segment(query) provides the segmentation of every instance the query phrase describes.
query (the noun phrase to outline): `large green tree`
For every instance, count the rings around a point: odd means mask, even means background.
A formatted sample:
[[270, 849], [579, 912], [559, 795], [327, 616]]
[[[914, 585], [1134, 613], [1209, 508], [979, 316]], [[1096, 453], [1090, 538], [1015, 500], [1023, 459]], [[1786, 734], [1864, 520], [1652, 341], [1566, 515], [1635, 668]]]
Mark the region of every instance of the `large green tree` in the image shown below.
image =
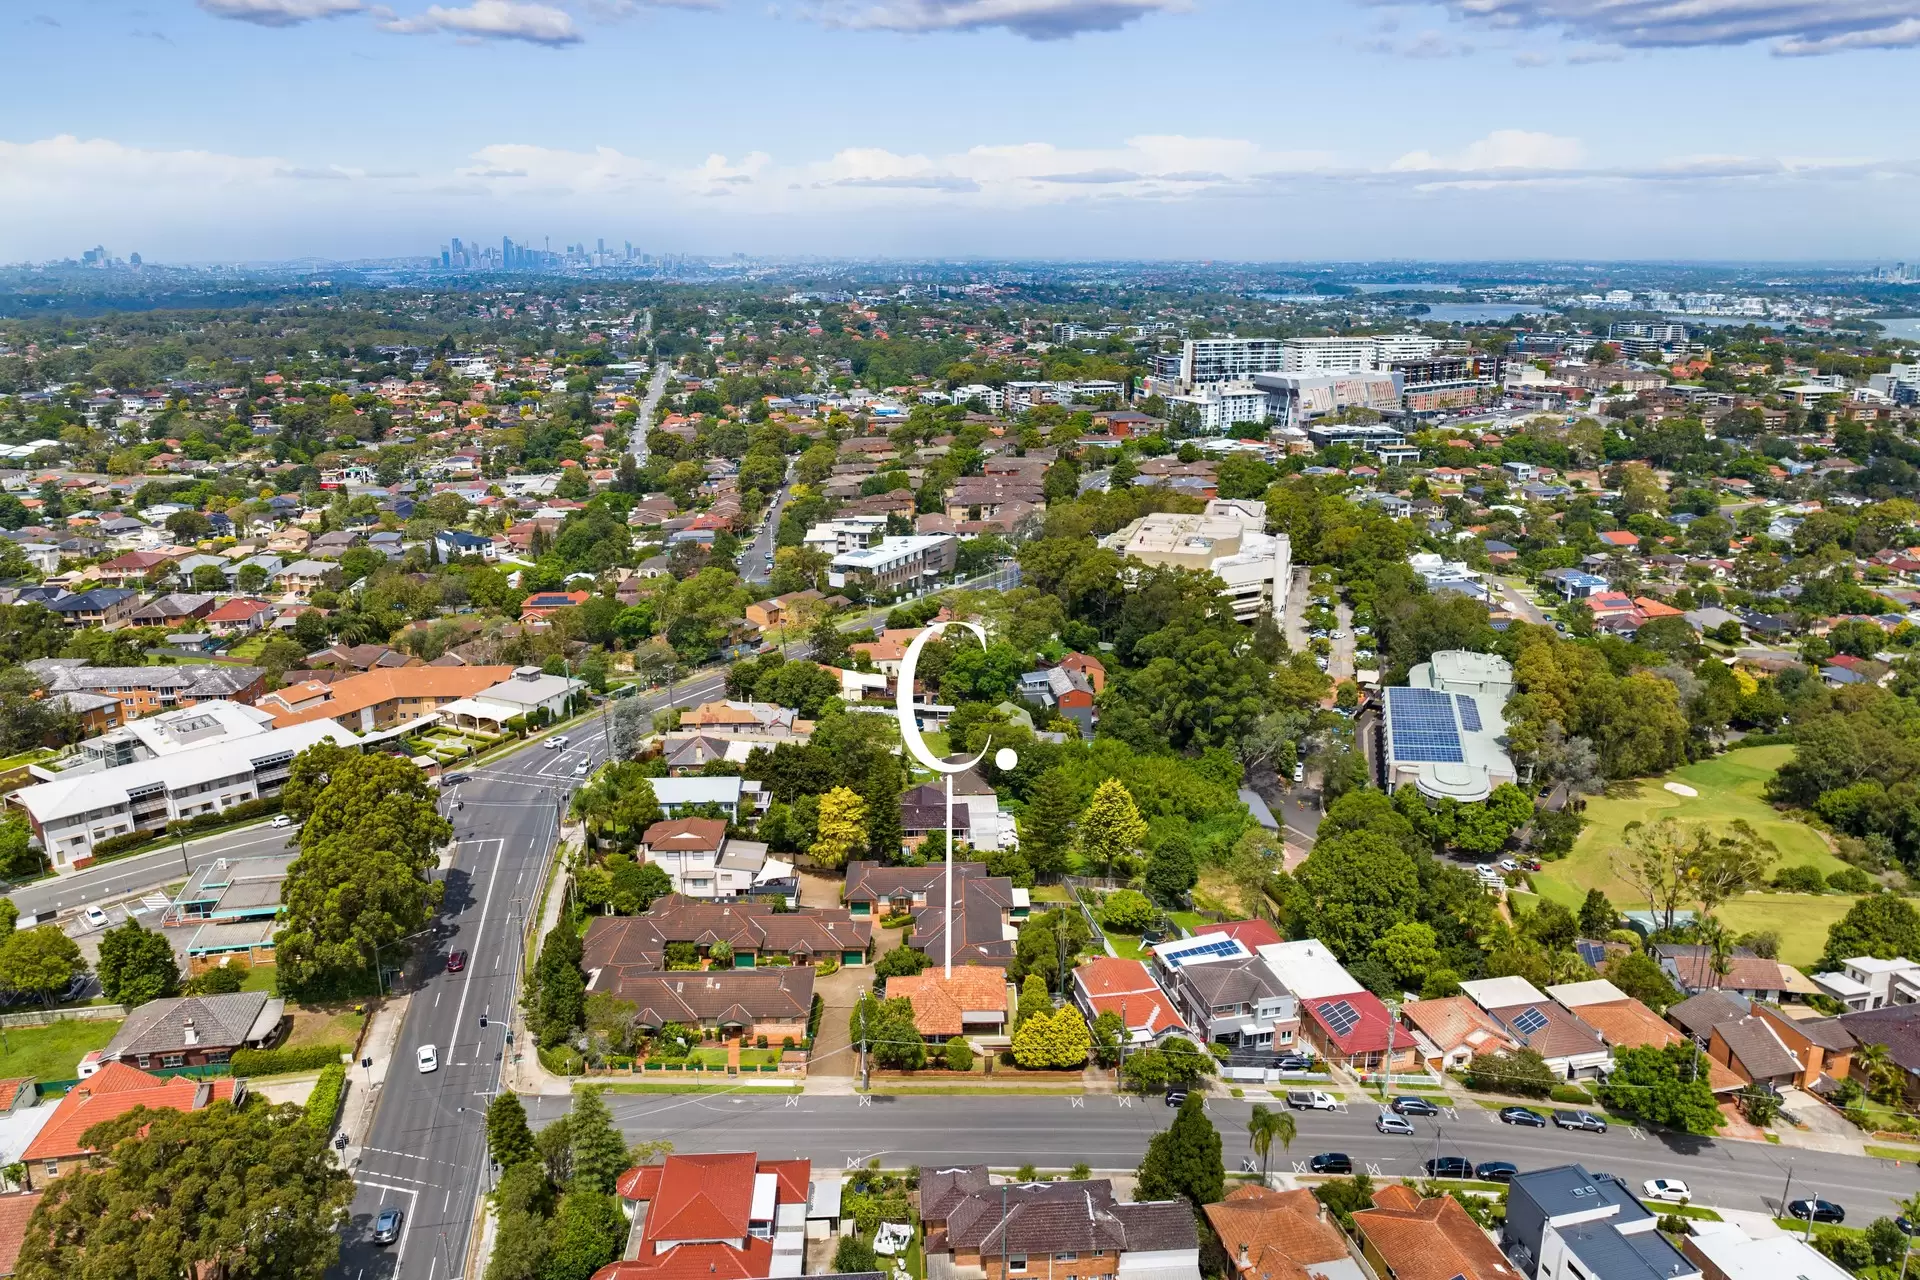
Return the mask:
[[1074, 838], [1074, 826], [1079, 810], [1078, 796], [1071, 780], [1060, 770], [1050, 769], [1041, 774], [1020, 816], [1021, 849], [1038, 877], [1048, 879], [1063, 872]]
[[1078, 824], [1078, 842], [1082, 853], [1093, 863], [1109, 870], [1117, 858], [1130, 854], [1146, 839], [1148, 827], [1127, 787], [1118, 778], [1109, 778], [1099, 784], [1080, 816]]
[[1418, 918], [1421, 892], [1418, 866], [1402, 844], [1377, 831], [1369, 830], [1321, 838], [1295, 873], [1290, 900], [1292, 929], [1296, 937], [1319, 939], [1344, 961], [1367, 957], [1374, 943], [1396, 925]]
[[1706, 1058], [1691, 1041], [1661, 1047], [1630, 1048], [1616, 1054], [1613, 1072], [1599, 1089], [1600, 1100], [1612, 1109], [1632, 1114], [1661, 1125], [1702, 1136], [1711, 1135], [1726, 1122], [1711, 1091]]
[[1186, 1199], [1198, 1214], [1206, 1204], [1220, 1201], [1225, 1186], [1221, 1139], [1204, 1110], [1201, 1094], [1191, 1092], [1182, 1104], [1169, 1128], [1153, 1135], [1137, 1172], [1136, 1201]]
[[487, 1110], [488, 1147], [491, 1160], [503, 1169], [522, 1162], [534, 1159], [537, 1153], [523, 1104], [513, 1090], [503, 1090], [492, 1100]]
[[0, 943], [0, 987], [33, 995], [50, 1004], [53, 997], [65, 990], [74, 979], [86, 971], [87, 965], [76, 943], [56, 925], [50, 923], [28, 929], [11, 932]]
[[159, 934], [143, 928], [137, 920], [128, 919], [124, 925], [106, 931], [100, 938], [97, 971], [103, 992], [109, 1000], [132, 1007], [176, 994], [181, 978], [171, 943]]
[[82, 1141], [102, 1154], [91, 1163], [52, 1182], [29, 1224], [16, 1271], [21, 1280], [105, 1280], [199, 1278], [203, 1280], [320, 1280], [338, 1258], [341, 1228], [354, 1192], [351, 1177], [333, 1159], [324, 1133], [303, 1122], [299, 1107], [254, 1103], [242, 1109], [219, 1101], [197, 1112], [137, 1109], [86, 1131]]
[[1846, 959], [1863, 956], [1885, 959], [1920, 954], [1920, 915], [1906, 899], [1890, 894], [1879, 894], [1860, 899], [1830, 929], [1820, 967], [1822, 971], [1838, 972]]
[[563, 1042], [583, 1025], [585, 1010], [585, 978], [580, 966], [583, 953], [580, 936], [573, 922], [563, 916], [544, 938], [530, 990], [529, 1025], [542, 1045], [550, 1046]]

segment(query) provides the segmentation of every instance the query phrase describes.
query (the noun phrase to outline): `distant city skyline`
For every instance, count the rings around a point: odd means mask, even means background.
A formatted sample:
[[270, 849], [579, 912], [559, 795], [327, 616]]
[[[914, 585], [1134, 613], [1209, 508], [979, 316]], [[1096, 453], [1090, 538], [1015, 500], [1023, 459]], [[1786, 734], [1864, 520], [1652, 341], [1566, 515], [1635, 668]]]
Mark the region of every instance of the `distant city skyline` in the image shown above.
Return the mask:
[[1920, 54], [1920, 0], [1724, 0], [1698, 7], [1639, 0], [1465, 0], [1399, 5], [1360, 0], [819, 0], [754, 7], [741, 0], [483, 0], [377, 5], [355, 0], [168, 0], [143, 8], [26, 4], [4, 18], [12, 58], [0, 94], [0, 262], [73, 256], [86, 244], [123, 244], [156, 261], [435, 256], [457, 227], [579, 228], [656, 253], [705, 253], [1277, 260], [1406, 258], [1920, 259], [1920, 155], [1906, 98]]

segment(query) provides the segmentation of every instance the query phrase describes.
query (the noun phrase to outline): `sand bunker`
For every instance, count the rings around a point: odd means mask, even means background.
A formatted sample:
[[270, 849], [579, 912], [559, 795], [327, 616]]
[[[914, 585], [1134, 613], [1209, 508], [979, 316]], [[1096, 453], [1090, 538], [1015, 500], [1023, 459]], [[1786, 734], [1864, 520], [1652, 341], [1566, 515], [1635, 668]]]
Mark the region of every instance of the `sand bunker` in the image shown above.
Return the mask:
[[1664, 789], [1684, 797], [1696, 797], [1699, 793], [1695, 788], [1678, 782], [1668, 782], [1664, 784]]

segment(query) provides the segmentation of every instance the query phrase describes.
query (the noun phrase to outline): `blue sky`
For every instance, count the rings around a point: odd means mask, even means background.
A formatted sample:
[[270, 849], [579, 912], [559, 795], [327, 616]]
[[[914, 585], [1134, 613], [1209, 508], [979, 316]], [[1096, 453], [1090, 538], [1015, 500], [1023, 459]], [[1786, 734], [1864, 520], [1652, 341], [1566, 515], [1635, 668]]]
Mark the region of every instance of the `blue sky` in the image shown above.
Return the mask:
[[450, 237], [630, 241], [651, 252], [1297, 259], [1301, 258], [1920, 258], [1920, 146], [1911, 93], [1920, 64], [1920, 0], [1459, 0], [1404, 5], [1358, 0], [196, 0], [12, 0], [0, 13], [9, 55], [0, 85], [0, 262], [70, 255], [97, 243], [167, 261], [431, 253]]

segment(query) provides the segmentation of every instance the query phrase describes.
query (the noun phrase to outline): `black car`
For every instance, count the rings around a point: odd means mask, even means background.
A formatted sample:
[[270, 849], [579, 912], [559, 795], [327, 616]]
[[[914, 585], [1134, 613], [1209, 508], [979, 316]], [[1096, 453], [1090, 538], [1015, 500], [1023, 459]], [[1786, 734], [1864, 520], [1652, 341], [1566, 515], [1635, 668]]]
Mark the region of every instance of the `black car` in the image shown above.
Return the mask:
[[1438, 1178], [1469, 1179], [1474, 1176], [1474, 1165], [1462, 1156], [1445, 1156], [1428, 1160], [1422, 1165], [1429, 1177]]
[[1165, 1094], [1165, 1105], [1171, 1107], [1180, 1107], [1188, 1097], [1188, 1091], [1185, 1087], [1174, 1086], [1168, 1088]]
[[1912, 1236], [1920, 1231], [1920, 1227], [1904, 1215], [1894, 1218], [1895, 1226], [1905, 1235]]
[[1529, 1108], [1518, 1106], [1511, 1106], [1499, 1110], [1499, 1119], [1504, 1123], [1532, 1127], [1545, 1127], [1547, 1123], [1546, 1118]]
[[1564, 1130], [1577, 1130], [1603, 1133], [1607, 1131], [1607, 1122], [1587, 1111], [1555, 1111], [1552, 1116], [1554, 1125]]
[[1476, 1166], [1475, 1175], [1479, 1180], [1500, 1183], [1509, 1183], [1518, 1172], [1516, 1165], [1503, 1161], [1488, 1161]]
[[1309, 1071], [1313, 1069], [1313, 1059], [1302, 1055], [1286, 1055], [1277, 1059], [1275, 1063], [1275, 1069], [1282, 1071]]
[[1313, 1156], [1309, 1163], [1310, 1171], [1317, 1174], [1351, 1174], [1353, 1170], [1351, 1158], [1346, 1153], [1326, 1153]]
[[1439, 1108], [1426, 1099], [1412, 1096], [1400, 1096], [1394, 1098], [1390, 1105], [1392, 1110], [1404, 1116], [1434, 1116], [1439, 1114]]
[[443, 785], [454, 785], [468, 780], [470, 775], [464, 772], [451, 772], [443, 775], [441, 780]]
[[1810, 1200], [1800, 1199], [1788, 1203], [1787, 1216], [1795, 1220], [1834, 1224], [1843, 1223], [1846, 1217], [1843, 1206], [1821, 1199]]
[[403, 1212], [396, 1208], [385, 1208], [377, 1215], [372, 1234], [373, 1243], [384, 1245], [394, 1243], [399, 1237], [404, 1217]]

